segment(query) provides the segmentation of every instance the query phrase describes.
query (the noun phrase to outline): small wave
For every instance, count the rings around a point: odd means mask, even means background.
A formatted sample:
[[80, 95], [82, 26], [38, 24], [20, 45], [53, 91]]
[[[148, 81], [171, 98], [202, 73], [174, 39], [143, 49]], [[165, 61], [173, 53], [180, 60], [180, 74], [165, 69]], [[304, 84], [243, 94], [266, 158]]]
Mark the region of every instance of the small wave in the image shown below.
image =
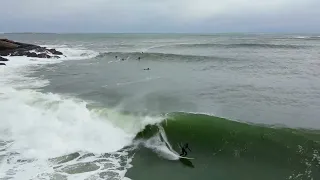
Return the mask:
[[307, 39], [311, 37], [306, 36], [297, 36], [293, 38], [298, 39]]
[[195, 62], [199, 62], [217, 60], [224, 60], [228, 61], [236, 59], [213, 56], [204, 56], [188, 55], [178, 54], [158, 53], [150, 53], [130, 52], [110, 52], [106, 53], [101, 53], [95, 58], [104, 58], [106, 57], [115, 59], [116, 55], [118, 59], [113, 61], [109, 61], [109, 63], [122, 61], [121, 60], [122, 58], [126, 60], [139, 60], [139, 56], [141, 60], [146, 60], [167, 61], [180, 61]]

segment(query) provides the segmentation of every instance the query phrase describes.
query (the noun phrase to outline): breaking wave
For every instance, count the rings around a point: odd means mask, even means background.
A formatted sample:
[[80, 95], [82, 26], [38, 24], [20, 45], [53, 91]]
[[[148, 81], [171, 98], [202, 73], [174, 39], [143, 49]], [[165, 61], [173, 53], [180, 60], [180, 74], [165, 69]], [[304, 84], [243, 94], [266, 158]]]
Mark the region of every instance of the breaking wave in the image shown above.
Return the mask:
[[0, 176], [6, 179], [84, 179], [88, 178], [97, 179], [101, 178], [116, 179], [121, 179], [125, 176], [126, 169], [130, 168], [131, 156], [128, 150], [135, 134], [127, 132], [109, 120], [112, 117], [105, 117], [101, 116], [93, 110], [87, 108], [88, 103], [80, 99], [73, 97], [68, 97], [52, 93], [44, 93], [40, 92], [35, 89], [46, 85], [50, 81], [39, 78], [31, 78], [24, 76], [33, 71], [33, 67], [60, 62], [67, 60], [89, 59], [98, 56], [96, 52], [80, 49], [76, 49], [61, 47], [57, 49], [63, 52], [67, 56], [60, 59], [43, 59], [23, 57], [7, 57], [9, 60], [6, 67], [1, 67], [0, 94], [0, 111], [1, 115], [0, 138], [0, 160], [1, 172]]

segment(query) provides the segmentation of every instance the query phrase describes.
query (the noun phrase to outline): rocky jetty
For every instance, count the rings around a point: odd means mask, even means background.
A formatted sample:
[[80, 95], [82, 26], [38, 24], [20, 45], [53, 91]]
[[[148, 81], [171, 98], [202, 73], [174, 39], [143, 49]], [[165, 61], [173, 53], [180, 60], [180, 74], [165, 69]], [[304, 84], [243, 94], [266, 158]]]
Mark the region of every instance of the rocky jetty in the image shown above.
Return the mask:
[[57, 55], [63, 55], [63, 53], [54, 49], [50, 49], [36, 45], [23, 43], [17, 42], [11, 40], [5, 39], [0, 39], [0, 57], [0, 61], [7, 61], [7, 59], [2, 57], [1, 56], [23, 56], [41, 58], [61, 58]]
[[7, 61], [9, 60], [0, 56], [0, 61]]

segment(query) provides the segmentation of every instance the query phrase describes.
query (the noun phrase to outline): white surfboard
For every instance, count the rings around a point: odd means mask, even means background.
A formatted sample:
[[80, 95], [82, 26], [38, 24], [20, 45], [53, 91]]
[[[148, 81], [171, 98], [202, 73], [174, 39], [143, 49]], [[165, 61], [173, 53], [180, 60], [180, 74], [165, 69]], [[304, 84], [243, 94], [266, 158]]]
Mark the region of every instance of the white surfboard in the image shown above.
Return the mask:
[[179, 156], [179, 158], [190, 159], [190, 160], [195, 158], [187, 157]]

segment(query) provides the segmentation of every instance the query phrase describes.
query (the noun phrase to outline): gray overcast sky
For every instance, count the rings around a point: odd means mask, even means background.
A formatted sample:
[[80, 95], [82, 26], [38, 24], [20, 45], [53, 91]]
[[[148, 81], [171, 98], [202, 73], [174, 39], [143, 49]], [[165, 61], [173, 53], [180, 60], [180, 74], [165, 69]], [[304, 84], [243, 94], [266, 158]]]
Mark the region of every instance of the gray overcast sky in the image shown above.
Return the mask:
[[0, 0], [1, 7], [0, 16], [0, 32], [187, 32], [185, 33], [194, 32], [260, 32], [320, 32], [320, 0]]

